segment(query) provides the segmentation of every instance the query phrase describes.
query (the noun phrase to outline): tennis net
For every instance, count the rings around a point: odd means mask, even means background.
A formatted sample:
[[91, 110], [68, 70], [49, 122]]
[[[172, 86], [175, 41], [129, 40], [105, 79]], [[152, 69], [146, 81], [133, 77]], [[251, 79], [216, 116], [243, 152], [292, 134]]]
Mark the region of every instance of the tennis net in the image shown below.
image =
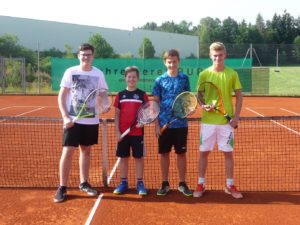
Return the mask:
[[[235, 148], [234, 152], [235, 166], [235, 184], [243, 191], [300, 191], [300, 116], [281, 117], [242, 117], [238, 128], [235, 132]], [[0, 117], [0, 140], [1, 146], [0, 155], [1, 159], [0, 168], [0, 187], [57, 187], [59, 180], [59, 162], [61, 153], [62, 119], [19, 117]], [[96, 187], [108, 186], [114, 187], [118, 184], [120, 179], [119, 175], [118, 160], [115, 155], [116, 145], [114, 119], [100, 120], [99, 144], [94, 146], [92, 151], [89, 182]], [[145, 160], [145, 173], [144, 178], [146, 187], [156, 189], [161, 185], [161, 176], [159, 158], [157, 151], [157, 141], [154, 134], [154, 124], [145, 126], [145, 142], [147, 153]], [[188, 163], [186, 181], [191, 188], [196, 184], [198, 175], [199, 139], [200, 119], [189, 119], [188, 151], [187, 156]], [[206, 178], [206, 189], [211, 190], [222, 190], [225, 183], [225, 168], [223, 155], [216, 148], [210, 155]], [[78, 150], [73, 156], [71, 172], [68, 182], [69, 187], [77, 187], [79, 183]], [[175, 154], [172, 150], [169, 175], [171, 188], [177, 188], [178, 182], [178, 175]], [[134, 159], [129, 160], [129, 186], [134, 188], [136, 184]]]

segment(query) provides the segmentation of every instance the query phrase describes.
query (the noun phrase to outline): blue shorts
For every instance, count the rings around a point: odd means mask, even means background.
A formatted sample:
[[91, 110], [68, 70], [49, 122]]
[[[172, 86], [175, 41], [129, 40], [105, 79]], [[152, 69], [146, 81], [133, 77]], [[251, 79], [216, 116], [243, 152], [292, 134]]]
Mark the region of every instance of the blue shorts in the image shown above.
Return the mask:
[[132, 154], [134, 158], [141, 158], [145, 156], [144, 137], [142, 136], [132, 136], [126, 135], [119, 143], [118, 141], [116, 156], [118, 157], [125, 158], [130, 157], [130, 149], [132, 149]]
[[77, 147], [80, 145], [88, 146], [96, 144], [98, 144], [98, 142], [99, 124], [91, 125], [80, 124], [74, 123], [74, 126], [70, 128], [66, 129], [63, 130], [63, 139], [62, 146], [70, 146]]
[[186, 153], [187, 149], [187, 143], [188, 127], [185, 127], [181, 128], [169, 128], [165, 130], [159, 138], [158, 140], [159, 148], [159, 154], [167, 153], [171, 152], [172, 147], [174, 146], [176, 155], [177, 154], [181, 154]]

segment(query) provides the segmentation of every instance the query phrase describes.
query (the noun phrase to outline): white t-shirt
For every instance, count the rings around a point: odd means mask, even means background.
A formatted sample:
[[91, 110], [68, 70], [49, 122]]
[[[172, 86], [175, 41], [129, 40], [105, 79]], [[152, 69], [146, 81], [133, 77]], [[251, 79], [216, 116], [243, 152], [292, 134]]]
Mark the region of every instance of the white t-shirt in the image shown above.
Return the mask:
[[[72, 119], [76, 116], [86, 98], [92, 90], [101, 88], [108, 89], [103, 72], [95, 67], [92, 67], [92, 70], [88, 71], [84, 71], [77, 65], [67, 69], [64, 74], [60, 84], [60, 87], [70, 88], [70, 91], [68, 95], [66, 104], [69, 114]], [[90, 110], [94, 112], [94, 117], [90, 118], [83, 118], [76, 121], [76, 123], [85, 124], [98, 124], [99, 122], [98, 103], [96, 94], [94, 98], [87, 103]]]

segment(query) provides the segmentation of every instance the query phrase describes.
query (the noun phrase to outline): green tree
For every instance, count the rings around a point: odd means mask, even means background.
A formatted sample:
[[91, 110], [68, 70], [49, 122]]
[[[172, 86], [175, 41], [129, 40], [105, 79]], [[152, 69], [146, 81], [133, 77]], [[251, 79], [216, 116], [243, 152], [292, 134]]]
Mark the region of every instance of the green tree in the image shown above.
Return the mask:
[[98, 33], [91, 35], [88, 41], [88, 43], [89, 43], [94, 46], [95, 50], [94, 53], [94, 57], [97, 58], [114, 58], [115, 56], [114, 50], [113, 49], [109, 43]]
[[154, 58], [155, 54], [155, 50], [153, 45], [151, 41], [149, 40], [151, 39], [145, 38], [144, 39], [140, 47], [138, 53], [139, 51], [139, 56], [142, 58]]
[[66, 50], [65, 57], [68, 58], [75, 58], [72, 47], [70, 45], [66, 44], [64, 46]]

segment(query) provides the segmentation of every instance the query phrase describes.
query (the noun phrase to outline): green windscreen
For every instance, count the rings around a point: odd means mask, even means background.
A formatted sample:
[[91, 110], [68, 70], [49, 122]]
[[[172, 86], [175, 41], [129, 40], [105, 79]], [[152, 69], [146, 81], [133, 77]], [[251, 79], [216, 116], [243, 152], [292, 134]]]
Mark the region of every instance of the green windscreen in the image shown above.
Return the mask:
[[[102, 70], [104, 74], [110, 90], [112, 92], [117, 92], [124, 89], [126, 86], [124, 79], [124, 71], [127, 66], [137, 66], [140, 71], [140, 79], [138, 85], [138, 87], [151, 94], [155, 78], [164, 73], [166, 69], [162, 59], [94, 59], [93, 64], [96, 67]], [[180, 63], [179, 70], [189, 76], [191, 90], [195, 92], [199, 73], [200, 72], [211, 65], [212, 63], [210, 59], [201, 59], [181, 59]], [[252, 70], [251, 72], [252, 59], [245, 59], [247, 60], [242, 59], [226, 59], [225, 61], [226, 65], [236, 70], [239, 74], [243, 89], [243, 92], [252, 92]], [[52, 58], [51, 63], [52, 89], [58, 92], [60, 83], [65, 70], [69, 67], [79, 64], [78, 59]]]

